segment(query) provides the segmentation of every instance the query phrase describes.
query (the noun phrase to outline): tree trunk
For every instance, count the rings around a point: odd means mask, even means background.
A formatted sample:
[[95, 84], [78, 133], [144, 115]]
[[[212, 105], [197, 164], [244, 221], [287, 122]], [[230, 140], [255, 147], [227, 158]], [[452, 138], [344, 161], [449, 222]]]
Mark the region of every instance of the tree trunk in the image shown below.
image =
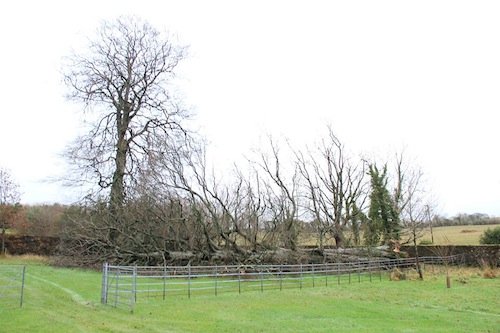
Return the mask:
[[6, 233], [5, 226], [2, 226], [1, 241], [0, 255], [4, 255], [6, 253], [5, 242], [5, 237]]
[[419, 275], [420, 280], [423, 280], [423, 273], [420, 264], [419, 258], [418, 247], [416, 241], [416, 237], [415, 235], [413, 239], [415, 254], [416, 264], [416, 268]]
[[344, 245], [344, 241], [342, 235], [337, 233], [334, 237], [336, 245], [336, 248], [342, 248]]
[[109, 237], [111, 241], [116, 240], [117, 236], [116, 229], [112, 228], [122, 223], [122, 212], [121, 212], [125, 197], [124, 180], [126, 167], [128, 148], [128, 143], [125, 137], [126, 133], [123, 125], [118, 127], [123, 129], [119, 131], [119, 136], [116, 149], [115, 162], [115, 171], [114, 171], [110, 194], [110, 211], [112, 220], [114, 224], [109, 231]]
[[124, 179], [126, 166], [126, 162], [128, 147], [127, 141], [122, 137], [117, 145], [115, 160], [115, 166], [116, 168], [114, 172], [110, 195], [110, 203], [113, 208], [118, 207], [122, 205], [124, 200]]

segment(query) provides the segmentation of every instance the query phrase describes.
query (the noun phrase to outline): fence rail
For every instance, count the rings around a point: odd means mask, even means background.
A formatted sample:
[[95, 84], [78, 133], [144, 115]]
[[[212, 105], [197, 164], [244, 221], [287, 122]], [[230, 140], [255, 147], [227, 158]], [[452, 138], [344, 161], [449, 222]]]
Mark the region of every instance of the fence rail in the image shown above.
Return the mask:
[[24, 298], [24, 293], [25, 275], [26, 267], [23, 265], [0, 265], [0, 308], [15, 307], [22, 307]]
[[[382, 272], [398, 268], [402, 269], [416, 266], [416, 258], [405, 258], [403, 259], [384, 259], [338, 263], [283, 265], [237, 265], [203, 266], [114, 266], [106, 263], [103, 267], [101, 302], [117, 307], [127, 308], [133, 311], [134, 305], [139, 301], [145, 299], [165, 299], [169, 297], [182, 295], [189, 297], [195, 295], [208, 294], [217, 295], [223, 292], [233, 292], [242, 293], [243, 291], [276, 289], [313, 287], [321, 285], [327, 286], [332, 283], [341, 284], [358, 282], [382, 278]], [[461, 255], [444, 257], [423, 257], [419, 258], [420, 263], [429, 264], [448, 264], [461, 262]]]

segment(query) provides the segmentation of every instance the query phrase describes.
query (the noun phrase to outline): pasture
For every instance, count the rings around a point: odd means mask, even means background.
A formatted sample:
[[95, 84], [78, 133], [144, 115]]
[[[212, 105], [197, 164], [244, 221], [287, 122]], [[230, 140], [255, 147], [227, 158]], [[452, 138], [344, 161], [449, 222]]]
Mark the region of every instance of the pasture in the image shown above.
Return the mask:
[[[496, 225], [460, 225], [458, 226], [451, 226], [437, 227], [433, 228], [434, 240], [434, 245], [479, 245], [479, 240], [484, 231], [490, 228], [492, 229], [496, 227]], [[430, 241], [431, 239], [431, 233], [428, 227], [420, 240], [421, 241], [425, 240]]]
[[[480, 238], [484, 231], [489, 228], [493, 229], [498, 225], [459, 225], [457, 226], [451, 226], [433, 227], [434, 242], [433, 245], [479, 245]], [[317, 235], [304, 233], [300, 238], [301, 245], [310, 246], [318, 246]], [[418, 239], [418, 243], [422, 242], [425, 243], [430, 244], [432, 238], [431, 235], [430, 228], [425, 228], [422, 232], [422, 236]], [[408, 237], [409, 231], [403, 230], [401, 237], [403, 242], [412, 238]], [[330, 246], [335, 246], [335, 241], [331, 238], [326, 238], [324, 244]], [[346, 237], [350, 239], [351, 235], [346, 231]]]
[[390, 281], [387, 276], [383, 276], [382, 281], [356, 283], [345, 285], [330, 284], [313, 288], [273, 290], [265, 292], [225, 293], [218, 295], [202, 295], [189, 299], [185, 296], [178, 296], [161, 300], [151, 300], [140, 304], [133, 313], [100, 304], [101, 273], [95, 271], [49, 267], [42, 258], [9, 257], [0, 260], [0, 264], [27, 264], [26, 273], [25, 299], [23, 307], [0, 308], [0, 332], [7, 332], [336, 332], [497, 332], [500, 325], [500, 279], [484, 279], [476, 269], [454, 269], [451, 274], [453, 280], [451, 289], [446, 288], [442, 268], [427, 267], [425, 280]]

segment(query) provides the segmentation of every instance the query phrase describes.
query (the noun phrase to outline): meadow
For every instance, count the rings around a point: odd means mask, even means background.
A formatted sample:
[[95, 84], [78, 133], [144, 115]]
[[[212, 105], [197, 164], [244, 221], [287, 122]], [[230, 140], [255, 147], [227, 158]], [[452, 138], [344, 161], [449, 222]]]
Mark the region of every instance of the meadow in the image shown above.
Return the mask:
[[[490, 228], [492, 229], [499, 225], [460, 225], [456, 226], [450, 226], [434, 227], [431, 235], [430, 227], [423, 230], [417, 242], [422, 244], [431, 245], [432, 235], [434, 240], [433, 245], [479, 245], [480, 238], [484, 231]], [[301, 245], [310, 246], [318, 246], [317, 236], [314, 234], [303, 234], [300, 240]], [[410, 239], [408, 231], [403, 230], [402, 237], [401, 237], [403, 241]], [[331, 246], [335, 246], [335, 242], [332, 238], [328, 238], [324, 244]], [[349, 233], [346, 233], [346, 238], [350, 237]]]
[[452, 288], [446, 289], [443, 268], [431, 266], [426, 268], [426, 277], [423, 282], [413, 279], [402, 281], [390, 281], [388, 276], [383, 276], [382, 281], [323, 286], [312, 288], [275, 290], [263, 292], [249, 291], [241, 294], [233, 293], [224, 293], [217, 296], [205, 295], [189, 298], [180, 296], [159, 300], [139, 302], [133, 312], [100, 304], [101, 273], [95, 271], [52, 267], [47, 265], [45, 259], [36, 257], [7, 257], [0, 260], [0, 264], [27, 264], [25, 299], [22, 309], [16, 306], [0, 308], [0, 332], [499, 332], [500, 322], [500, 279], [484, 279], [479, 269], [452, 269]]
[[[493, 229], [498, 225], [460, 225], [458, 226], [453, 226], [437, 227], [433, 228], [434, 241], [433, 245], [479, 245], [480, 238], [484, 231], [489, 228]], [[420, 241], [431, 241], [431, 234], [430, 229], [426, 229], [424, 234], [420, 239]]]

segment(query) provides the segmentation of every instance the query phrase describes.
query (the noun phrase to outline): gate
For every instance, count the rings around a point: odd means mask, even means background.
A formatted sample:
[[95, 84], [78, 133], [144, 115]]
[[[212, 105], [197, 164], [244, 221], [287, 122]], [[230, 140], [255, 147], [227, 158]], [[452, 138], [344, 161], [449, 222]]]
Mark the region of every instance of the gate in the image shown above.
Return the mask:
[[22, 265], [0, 265], [0, 308], [13, 307], [22, 307], [24, 298], [24, 290], [25, 278], [26, 266]]

